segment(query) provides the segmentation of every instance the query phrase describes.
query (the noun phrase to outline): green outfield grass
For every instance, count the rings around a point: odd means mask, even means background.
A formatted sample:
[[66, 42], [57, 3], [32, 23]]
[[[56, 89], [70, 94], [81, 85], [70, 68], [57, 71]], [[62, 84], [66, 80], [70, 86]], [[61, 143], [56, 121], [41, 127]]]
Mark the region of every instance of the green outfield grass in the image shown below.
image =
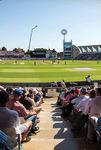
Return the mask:
[[0, 60], [0, 82], [21, 82], [19, 83], [26, 82], [50, 82], [54, 80], [59, 81], [63, 80], [63, 79], [68, 82], [75, 81], [84, 81], [86, 75], [90, 74], [92, 78], [92, 80], [101, 80], [101, 62], [97, 63], [97, 61], [64, 61], [58, 60], [53, 63], [51, 62], [53, 61], [44, 61], [40, 60], [34, 61], [23, 61], [17, 60], [19, 61], [9, 60]]

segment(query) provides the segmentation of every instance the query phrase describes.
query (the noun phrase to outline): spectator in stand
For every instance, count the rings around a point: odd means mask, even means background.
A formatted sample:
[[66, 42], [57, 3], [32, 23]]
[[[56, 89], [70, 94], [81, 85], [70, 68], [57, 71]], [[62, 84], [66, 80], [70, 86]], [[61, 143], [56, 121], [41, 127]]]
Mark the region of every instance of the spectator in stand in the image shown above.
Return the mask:
[[71, 101], [74, 96], [74, 92], [75, 93], [73, 89], [71, 89], [68, 93], [64, 99], [62, 104], [62, 108], [67, 106]]
[[37, 106], [40, 106], [43, 102], [43, 94], [44, 93], [40, 92], [41, 91], [33, 88], [31, 89], [29, 89], [29, 96], [32, 100], [33, 98]]
[[56, 81], [52, 81], [51, 83], [51, 87], [57, 87], [57, 82]]
[[95, 89], [91, 89], [89, 93], [90, 98], [89, 99], [86, 104], [85, 108], [83, 112], [85, 115], [89, 115], [90, 111], [91, 104], [93, 99], [95, 98], [96, 94]]
[[[78, 115], [80, 115], [81, 112], [82, 112], [82, 110], [84, 107], [88, 99], [89, 99], [89, 95], [88, 95], [87, 89], [85, 87], [83, 87], [80, 89], [80, 93], [78, 97], [73, 99], [71, 102], [73, 105], [72, 117], [73, 119], [72, 119], [74, 123], [77, 117], [78, 118]], [[80, 107], [82, 105], [82, 108]], [[80, 102], [82, 103], [80, 104]], [[82, 102], [81, 101], [82, 101]], [[80, 105], [79, 105], [80, 104]]]
[[100, 116], [101, 118], [101, 88], [100, 87], [96, 89], [96, 96], [91, 102], [89, 106], [89, 110], [88, 115], [89, 115], [88, 126], [88, 133], [87, 134], [88, 142], [91, 144], [95, 142], [95, 132], [97, 125], [97, 121]]
[[35, 90], [39, 91], [38, 92], [39, 97], [40, 96], [41, 103], [40, 104], [44, 103], [43, 98], [43, 93], [41, 89], [40, 88]]
[[47, 97], [46, 96], [46, 89], [44, 87], [42, 88], [43, 98]]
[[57, 101], [57, 105], [62, 105], [63, 101], [68, 93], [68, 89], [66, 88], [62, 90], [59, 95]]
[[88, 85], [90, 86], [92, 83], [91, 76], [89, 75], [85, 77], [87, 84]]
[[6, 105], [9, 100], [9, 96], [7, 92], [3, 90], [0, 90], [0, 129], [11, 128], [15, 128], [16, 134], [22, 134], [22, 141], [26, 141], [24, 140], [28, 141], [29, 140], [28, 136], [28, 132], [29, 133], [32, 126], [32, 121], [28, 121], [25, 123], [21, 125], [20, 123], [19, 116], [17, 112], [13, 110], [10, 110], [9, 107], [8, 109]]
[[62, 80], [61, 83], [60, 83], [62, 88], [66, 88], [66, 85], [64, 80]]
[[62, 105], [62, 112], [61, 116], [63, 117], [64, 116], [69, 117], [73, 109], [73, 104], [71, 102], [74, 98], [78, 97], [79, 91], [76, 87], [75, 89], [73, 88], [71, 89], [70, 89], [68, 93], [64, 99]]
[[[84, 129], [84, 127], [88, 120], [88, 106], [91, 102], [92, 100], [95, 96], [95, 90], [91, 90], [89, 94], [89, 99], [87, 99], [80, 101], [79, 107], [80, 109], [80, 114], [79, 112], [74, 122], [73, 126], [72, 131], [80, 131], [83, 127]], [[81, 105], [81, 109], [80, 107]]]
[[7, 86], [6, 91], [8, 94], [12, 94], [13, 92], [13, 88], [9, 87], [8, 88]]
[[71, 103], [75, 104], [74, 105], [74, 109], [78, 111], [81, 110], [79, 109], [83, 109], [83, 107], [81, 108], [80, 105], [81, 105], [80, 102], [83, 101], [83, 102], [82, 106], [83, 104], [86, 105], [83, 103], [86, 103], [86, 100], [89, 99], [89, 96], [86, 88], [84, 87], [83, 86], [80, 90], [80, 94], [77, 98], [73, 99]]
[[37, 113], [38, 113], [43, 109], [39, 106], [37, 106], [37, 105], [34, 100], [34, 99], [31, 98], [26, 95], [28, 94], [26, 90], [23, 89], [23, 93], [20, 99], [19, 100], [20, 103], [24, 105], [27, 110], [33, 110]]
[[19, 100], [21, 97], [23, 93], [24, 92], [20, 89], [18, 88], [14, 90], [13, 93], [12, 99], [10, 101], [10, 106], [9, 104], [10, 109], [12, 109], [18, 112], [20, 118], [21, 116], [23, 118], [27, 121], [28, 120], [32, 121], [32, 130], [30, 131], [35, 132], [36, 129], [37, 131], [36, 125], [39, 121], [39, 119], [37, 119], [37, 113], [33, 110], [27, 110], [24, 106], [24, 105], [19, 102]]
[[6, 93], [7, 92], [9, 96], [9, 100], [6, 105], [9, 109], [10, 108], [10, 104], [11, 106], [10, 101], [12, 98], [13, 92], [13, 88], [9, 87], [7, 87], [6, 89]]

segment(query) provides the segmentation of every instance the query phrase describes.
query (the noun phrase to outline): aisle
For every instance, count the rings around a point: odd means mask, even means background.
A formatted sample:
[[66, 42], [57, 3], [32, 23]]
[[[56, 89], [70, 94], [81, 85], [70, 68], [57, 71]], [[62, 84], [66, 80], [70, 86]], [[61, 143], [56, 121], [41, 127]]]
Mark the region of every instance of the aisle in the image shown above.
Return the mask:
[[94, 145], [93, 146], [89, 146], [85, 145], [85, 143], [83, 137], [78, 137], [74, 138], [74, 136], [70, 130], [70, 125], [69, 121], [66, 121], [60, 117], [61, 111], [56, 105], [56, 98], [46, 98], [44, 101], [46, 102], [42, 104], [43, 111], [41, 111], [39, 115], [40, 119], [40, 121], [39, 125], [40, 129], [39, 133], [36, 134], [38, 135], [33, 135], [31, 141], [23, 144], [23, 150], [92, 150], [90, 149], [95, 150]]

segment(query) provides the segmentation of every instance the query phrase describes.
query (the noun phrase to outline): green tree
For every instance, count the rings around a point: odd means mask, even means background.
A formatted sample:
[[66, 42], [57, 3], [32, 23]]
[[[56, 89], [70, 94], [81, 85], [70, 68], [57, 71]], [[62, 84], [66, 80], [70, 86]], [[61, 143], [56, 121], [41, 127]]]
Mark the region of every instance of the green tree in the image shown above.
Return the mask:
[[7, 49], [4, 45], [1, 50], [3, 51], [7, 51]]
[[23, 49], [19, 48], [14, 48], [13, 51], [17, 53], [25, 52]]

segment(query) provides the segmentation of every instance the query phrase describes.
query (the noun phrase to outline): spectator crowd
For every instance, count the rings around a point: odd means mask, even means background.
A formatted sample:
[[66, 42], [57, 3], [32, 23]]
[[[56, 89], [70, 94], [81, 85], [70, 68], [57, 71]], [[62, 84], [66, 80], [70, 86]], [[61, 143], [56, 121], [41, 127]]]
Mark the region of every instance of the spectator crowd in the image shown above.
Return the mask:
[[[21, 87], [17, 88], [13, 88], [9, 87], [5, 88], [2, 86], [0, 86], [0, 130], [5, 132], [5, 129], [8, 133], [9, 131], [12, 136], [15, 131], [15, 140], [17, 137], [17, 135], [20, 135], [20, 139], [22, 143], [25, 142], [27, 142], [31, 140], [31, 136], [32, 134], [36, 134], [39, 129], [38, 124], [40, 121], [40, 117], [39, 119], [38, 115], [42, 109], [41, 105], [43, 102], [43, 94], [41, 90], [42, 89], [32, 88], [23, 88]], [[12, 146], [16, 146], [16, 144]]]
[[[10, 130], [14, 130], [10, 132], [15, 132], [15, 136], [20, 135], [21, 142], [27, 142], [31, 140], [31, 135], [36, 134], [39, 129], [38, 124], [40, 121], [40, 117], [39, 119], [38, 115], [42, 109], [43, 97], [44, 93], [43, 95], [42, 89], [34, 88], [23, 88], [21, 87], [17, 88], [13, 88], [9, 87], [5, 88], [2, 86], [0, 86], [0, 130], [4, 131], [6, 129]], [[75, 86], [69, 87], [67, 88], [63, 79], [60, 83], [61, 85], [61, 92], [60, 92], [57, 100], [57, 104], [61, 110], [62, 111], [61, 116], [62, 117], [69, 120], [71, 124], [71, 131], [74, 132], [79, 132], [84, 131], [86, 137], [86, 141], [90, 144], [97, 142], [97, 134], [98, 132], [100, 136], [101, 130], [101, 88], [100, 86], [96, 87], [93, 85], [88, 85], [84, 87], [79, 87]], [[57, 84], [54, 80], [51, 84], [52, 87], [57, 87]]]
[[88, 86], [82, 87], [72, 87], [66, 88], [61, 91], [57, 100], [57, 104], [60, 108], [62, 110], [61, 117], [62, 117], [69, 120], [71, 124], [71, 131], [74, 133], [79, 133], [83, 131], [85, 131], [82, 133], [86, 133], [83, 135], [86, 136], [86, 140], [89, 144], [93, 144], [97, 142], [98, 138], [97, 132], [100, 136], [101, 130], [101, 121], [99, 125], [99, 120], [101, 120], [101, 91], [101, 87], [100, 86], [95, 88], [94, 85], [90, 86], [86, 85]]

